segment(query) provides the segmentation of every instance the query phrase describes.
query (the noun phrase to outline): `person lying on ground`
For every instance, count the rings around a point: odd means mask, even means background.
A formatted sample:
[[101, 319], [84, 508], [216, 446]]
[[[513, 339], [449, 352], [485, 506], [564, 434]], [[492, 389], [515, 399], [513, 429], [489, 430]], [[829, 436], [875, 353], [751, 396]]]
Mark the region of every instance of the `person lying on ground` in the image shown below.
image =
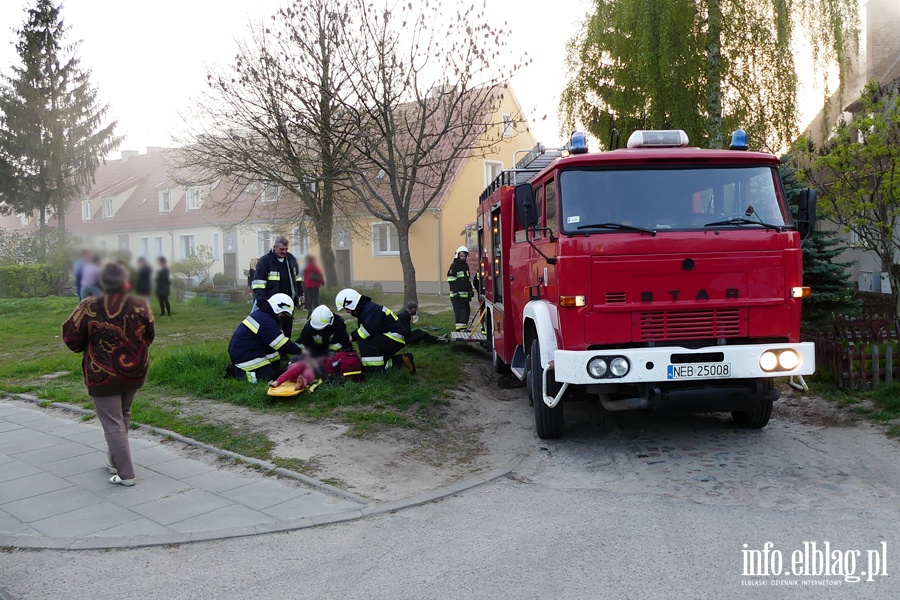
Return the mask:
[[290, 360], [290, 363], [286, 371], [275, 380], [268, 383], [269, 387], [277, 387], [288, 381], [295, 382], [295, 390], [303, 390], [313, 382], [317, 377], [317, 369], [313, 359], [303, 354], [293, 356]]

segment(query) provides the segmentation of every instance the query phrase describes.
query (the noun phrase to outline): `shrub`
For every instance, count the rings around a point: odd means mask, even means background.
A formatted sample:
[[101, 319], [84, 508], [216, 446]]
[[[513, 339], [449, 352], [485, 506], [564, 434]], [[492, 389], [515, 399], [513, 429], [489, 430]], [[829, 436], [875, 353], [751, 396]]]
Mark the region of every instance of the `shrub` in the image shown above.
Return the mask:
[[67, 271], [64, 265], [33, 265], [0, 265], [0, 297], [7, 298], [20, 298], [43, 297], [61, 293], [61, 282], [64, 282]]

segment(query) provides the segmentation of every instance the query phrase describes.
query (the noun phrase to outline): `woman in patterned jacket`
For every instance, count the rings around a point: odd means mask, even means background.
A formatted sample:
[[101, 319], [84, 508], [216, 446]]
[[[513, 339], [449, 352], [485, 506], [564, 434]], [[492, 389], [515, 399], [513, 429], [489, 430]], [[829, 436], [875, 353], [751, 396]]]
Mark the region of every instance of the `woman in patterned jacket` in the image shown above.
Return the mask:
[[145, 299], [127, 294], [129, 286], [127, 270], [121, 264], [109, 263], [101, 270], [99, 281], [103, 290], [103, 295], [82, 301], [62, 327], [63, 341], [73, 352], [83, 352], [82, 367], [85, 384], [103, 428], [108, 447], [107, 469], [113, 474], [109, 482], [133, 487], [135, 479], [128, 438], [131, 417], [130, 408], [137, 390], [144, 384], [149, 364], [149, 347], [155, 336], [154, 320]]

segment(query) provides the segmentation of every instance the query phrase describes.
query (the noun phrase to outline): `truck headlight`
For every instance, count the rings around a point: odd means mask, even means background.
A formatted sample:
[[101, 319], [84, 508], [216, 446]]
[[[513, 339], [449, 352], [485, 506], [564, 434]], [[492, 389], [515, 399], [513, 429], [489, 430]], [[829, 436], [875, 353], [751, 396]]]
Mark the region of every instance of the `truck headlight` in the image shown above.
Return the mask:
[[759, 364], [761, 369], [768, 372], [774, 370], [778, 365], [778, 357], [774, 352], [770, 351], [765, 351], [761, 356], [759, 360]]
[[600, 357], [595, 357], [588, 362], [587, 369], [589, 375], [594, 378], [599, 379], [606, 375], [608, 368], [606, 361]]
[[610, 363], [610, 371], [614, 377], [621, 377], [625, 376], [628, 372], [630, 368], [628, 361], [623, 357], [617, 357], [612, 359]]
[[781, 368], [785, 370], [793, 370], [799, 365], [800, 361], [799, 356], [792, 350], [784, 350], [778, 357], [778, 363]]

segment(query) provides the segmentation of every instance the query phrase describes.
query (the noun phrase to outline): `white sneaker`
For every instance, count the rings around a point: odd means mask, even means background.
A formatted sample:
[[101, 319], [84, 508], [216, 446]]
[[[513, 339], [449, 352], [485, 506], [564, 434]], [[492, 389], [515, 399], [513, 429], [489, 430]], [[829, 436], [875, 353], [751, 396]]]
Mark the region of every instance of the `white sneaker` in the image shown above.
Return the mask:
[[110, 483], [115, 484], [124, 485], [122, 486], [130, 487], [135, 485], [135, 478], [129, 479], [122, 479], [117, 475], [113, 475], [109, 480]]

